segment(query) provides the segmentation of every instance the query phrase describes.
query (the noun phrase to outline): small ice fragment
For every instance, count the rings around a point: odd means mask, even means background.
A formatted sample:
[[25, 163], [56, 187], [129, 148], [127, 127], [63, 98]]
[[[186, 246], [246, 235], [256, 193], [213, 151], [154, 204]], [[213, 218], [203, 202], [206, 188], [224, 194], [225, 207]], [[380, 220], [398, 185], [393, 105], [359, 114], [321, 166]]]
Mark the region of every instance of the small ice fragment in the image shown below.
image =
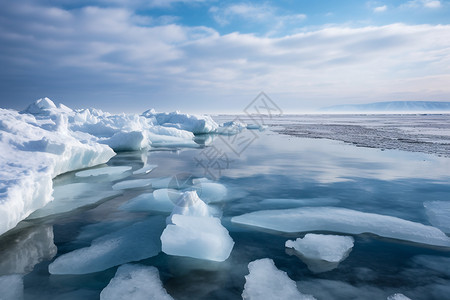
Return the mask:
[[406, 220], [395, 217], [371, 213], [367, 213], [344, 208], [330, 207], [305, 207], [300, 208], [277, 210], [266, 210], [249, 213], [234, 217], [230, 220], [234, 223], [282, 232], [295, 233], [313, 231], [329, 231], [352, 234], [372, 233], [383, 237], [437, 246], [450, 247], [450, 238], [437, 228]]
[[129, 189], [138, 188], [149, 186], [152, 184], [152, 179], [136, 179], [134, 180], [127, 180], [119, 182], [113, 185], [112, 188], [115, 190]]
[[187, 216], [176, 214], [171, 217], [172, 224], [168, 224], [161, 236], [162, 247], [162, 251], [170, 255], [186, 256], [201, 259], [216, 261], [225, 261], [229, 256], [232, 250], [234, 243], [228, 232], [222, 225], [219, 219], [211, 217]]
[[274, 260], [267, 258], [251, 261], [248, 266], [249, 274], [245, 276], [246, 281], [242, 295], [243, 300], [259, 300], [288, 299], [311, 300], [315, 299], [314, 296], [302, 294], [297, 288], [296, 282], [289, 278], [286, 272], [277, 269], [273, 261]]
[[118, 268], [114, 278], [112, 278], [108, 285], [103, 289], [100, 295], [101, 300], [120, 300], [124, 299], [143, 300], [153, 299], [164, 300], [174, 300], [167, 292], [162, 285], [157, 268], [150, 266], [126, 264]]
[[411, 299], [400, 293], [396, 293], [396, 294], [391, 295], [387, 297], [387, 300], [411, 300]]
[[285, 246], [288, 248], [293, 248], [307, 258], [311, 259], [324, 260], [330, 262], [341, 262], [347, 257], [354, 244], [354, 238], [347, 236], [327, 235], [319, 234], [306, 234], [303, 239], [298, 237], [295, 241], [291, 240], [286, 241]]
[[86, 274], [105, 270], [114, 266], [134, 261], [137, 261], [157, 255], [161, 250], [161, 244], [159, 238], [166, 222], [163, 217], [158, 216], [156, 217], [151, 217], [144, 221], [133, 224], [120, 230], [95, 239], [90, 247], [78, 249], [62, 255], [57, 258], [49, 266], [49, 272], [52, 274]]
[[431, 201], [429, 202], [425, 202], [424, 205], [429, 222], [434, 226], [440, 229], [446, 233], [450, 233], [450, 201]]
[[74, 175], [80, 177], [85, 177], [96, 176], [107, 175], [111, 176], [115, 175], [119, 175], [132, 169], [132, 167], [126, 166], [117, 166], [113, 167], [107, 167], [91, 169], [83, 171], [78, 172]]
[[144, 166], [140, 169], [134, 171], [133, 174], [136, 175], [145, 174], [150, 173], [153, 169], [157, 167], [157, 165], [146, 165]]

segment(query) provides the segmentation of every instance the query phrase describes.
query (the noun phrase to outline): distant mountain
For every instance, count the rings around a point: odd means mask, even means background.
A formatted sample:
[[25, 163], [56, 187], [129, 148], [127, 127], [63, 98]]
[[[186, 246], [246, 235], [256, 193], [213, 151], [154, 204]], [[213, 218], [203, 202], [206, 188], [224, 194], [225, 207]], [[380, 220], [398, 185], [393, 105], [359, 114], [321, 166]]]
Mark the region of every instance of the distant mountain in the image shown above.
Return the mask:
[[321, 108], [320, 111], [325, 112], [439, 112], [450, 111], [450, 102], [443, 102], [421, 101], [392, 101], [390, 102], [379, 102], [364, 104], [342, 105], [338, 105]]

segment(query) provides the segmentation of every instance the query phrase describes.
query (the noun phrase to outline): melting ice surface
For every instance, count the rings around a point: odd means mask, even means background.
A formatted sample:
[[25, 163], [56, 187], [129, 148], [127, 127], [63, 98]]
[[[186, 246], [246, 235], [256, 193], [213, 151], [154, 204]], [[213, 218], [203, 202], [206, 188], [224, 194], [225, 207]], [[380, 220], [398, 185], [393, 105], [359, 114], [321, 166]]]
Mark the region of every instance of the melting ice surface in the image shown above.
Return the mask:
[[[54, 202], [71, 198], [78, 203], [63, 212], [20, 222], [18, 226], [0, 237], [0, 295], [12, 295], [13, 299], [99, 299], [101, 293], [127, 294], [130, 286], [136, 291], [150, 291], [175, 299], [242, 299], [244, 291], [246, 296], [290, 291], [299, 298], [309, 295], [317, 299], [411, 299], [418, 300], [449, 299], [450, 281], [447, 267], [450, 256], [444, 227], [445, 219], [438, 215], [450, 197], [450, 159], [444, 156], [357, 147], [336, 141], [296, 138], [275, 134], [271, 127], [264, 131], [245, 129], [243, 125], [229, 123], [229, 134], [238, 132], [235, 141], [252, 141], [242, 152], [231, 142], [235, 139], [217, 135], [217, 127], [206, 118], [181, 116], [175, 113], [161, 115], [158, 122], [155, 114], [117, 116], [94, 110], [74, 111], [61, 106], [37, 109], [38, 115], [14, 114], [0, 125], [7, 129], [2, 138], [11, 135], [17, 118], [48, 131], [67, 123], [52, 117], [55, 110], [67, 111], [69, 134], [96, 147], [123, 147], [126, 136], [137, 151], [121, 152], [97, 167], [75, 166], [84, 169], [60, 175], [53, 180]], [[346, 258], [337, 263], [315, 258], [309, 259], [285, 245], [287, 240], [308, 239], [312, 234], [329, 236], [333, 233], [353, 238], [353, 247]], [[297, 213], [313, 222], [299, 231], [265, 230], [259, 225], [272, 219], [248, 227], [231, 221], [253, 214], [263, 214], [269, 211], [283, 213], [280, 223], [295, 227], [303, 221], [294, 220]], [[31, 138], [11, 147], [15, 149], [41, 149], [45, 155], [31, 154], [37, 158], [57, 157], [64, 147], [50, 135], [46, 140]], [[200, 166], [215, 148], [231, 159], [218, 173]], [[46, 178], [42, 195], [52, 195], [52, 175], [34, 167], [30, 184], [41, 175]], [[194, 191], [202, 202], [192, 201], [193, 207], [176, 207], [181, 194]], [[341, 243], [326, 239], [310, 241], [312, 249], [327, 245], [336, 250]], [[391, 122], [384, 127], [402, 126], [402, 116], [380, 118], [377, 122]], [[102, 169], [127, 172], [80, 177], [76, 173], [94, 174]], [[271, 121], [282, 125], [289, 117], [289, 122], [300, 122], [297, 115]], [[267, 289], [277, 279], [284, 289]], [[184, 127], [173, 122], [184, 118], [191, 124]], [[214, 121], [223, 124], [235, 118], [223, 117]], [[348, 116], [348, 123], [356, 123], [363, 118]], [[195, 143], [196, 147], [181, 147], [182, 142]], [[435, 121], [447, 122], [447, 116], [437, 117]], [[12, 160], [23, 167], [30, 162]], [[418, 116], [426, 124], [429, 116]], [[117, 195], [104, 198], [105, 194], [113, 192]], [[434, 209], [428, 203], [439, 203]], [[211, 130], [216, 134], [199, 133]]]

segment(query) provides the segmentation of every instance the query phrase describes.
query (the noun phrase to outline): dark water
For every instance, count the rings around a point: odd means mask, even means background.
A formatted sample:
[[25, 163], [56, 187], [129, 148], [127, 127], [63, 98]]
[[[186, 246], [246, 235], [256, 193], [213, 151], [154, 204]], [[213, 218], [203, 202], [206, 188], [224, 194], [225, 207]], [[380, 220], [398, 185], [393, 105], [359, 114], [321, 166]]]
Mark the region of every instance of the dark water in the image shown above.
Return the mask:
[[[321, 273], [313, 273], [302, 260], [287, 252], [284, 245], [287, 239], [302, 237], [305, 233], [288, 235], [247, 228], [230, 223], [233, 216], [264, 209], [292, 208], [302, 206], [288, 201], [260, 202], [266, 199], [303, 199], [306, 206], [333, 206], [392, 216], [429, 225], [423, 203], [429, 201], [450, 201], [450, 159], [429, 154], [358, 147], [326, 139], [310, 139], [285, 136], [269, 131], [247, 131], [232, 137], [202, 137], [197, 142], [210, 145], [196, 149], [153, 149], [147, 153], [134, 152], [120, 153], [109, 162], [108, 166], [131, 166], [135, 170], [143, 167], [143, 160], [159, 166], [152, 173], [141, 175], [126, 174], [126, 178], [110, 177], [80, 178], [69, 172], [55, 179], [55, 187], [77, 182], [112, 184], [123, 180], [168, 177], [178, 174], [191, 174], [195, 177], [209, 177], [226, 186], [230, 200], [214, 206], [223, 212], [222, 223], [229, 231], [235, 245], [229, 258], [221, 263], [168, 255], [161, 253], [138, 263], [157, 267], [166, 290], [174, 299], [240, 299], [248, 272], [247, 264], [255, 259], [272, 258], [279, 269], [287, 272], [290, 278], [296, 281], [300, 290], [319, 299], [384, 299], [393, 293], [402, 293], [413, 299], [450, 299], [450, 270], [435, 263], [436, 257], [445, 257], [450, 265], [450, 249], [434, 247], [379, 237], [368, 234], [354, 235], [355, 244], [349, 256], [336, 269]], [[155, 212], [128, 212], [117, 209], [122, 204], [135, 196], [153, 191], [152, 186], [126, 190], [120, 195], [68, 213], [22, 222], [19, 227], [0, 239], [0, 275], [23, 274], [23, 299], [98, 299], [100, 292], [114, 276], [117, 267], [87, 275], [49, 275], [48, 266], [57, 256], [89, 245], [93, 239], [154, 215], [169, 215]], [[214, 154], [221, 162], [205, 167], [207, 158]]]

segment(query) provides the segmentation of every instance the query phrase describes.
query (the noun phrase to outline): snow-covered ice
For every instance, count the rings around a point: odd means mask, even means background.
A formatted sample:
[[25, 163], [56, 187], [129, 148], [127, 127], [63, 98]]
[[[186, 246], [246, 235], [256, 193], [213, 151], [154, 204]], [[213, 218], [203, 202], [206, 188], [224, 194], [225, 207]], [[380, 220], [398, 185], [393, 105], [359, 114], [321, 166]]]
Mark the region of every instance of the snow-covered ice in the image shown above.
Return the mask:
[[266, 210], [254, 212], [238, 216], [232, 218], [232, 222], [255, 227], [289, 233], [315, 231], [328, 231], [352, 234], [372, 233], [383, 237], [437, 246], [450, 247], [450, 238], [445, 235], [442, 231], [434, 227], [390, 216], [371, 213], [367, 213], [344, 208], [330, 207], [305, 207], [301, 208], [278, 210]]
[[125, 264], [118, 268], [114, 278], [112, 278], [108, 285], [103, 289], [100, 295], [100, 299], [109, 300], [120, 300], [124, 299], [143, 300], [153, 299], [162, 300], [174, 300], [167, 292], [162, 285], [157, 267], [129, 264]]
[[106, 184], [82, 183], [74, 183], [70, 184], [57, 186], [54, 189], [53, 195], [54, 199], [42, 208], [35, 211], [27, 218], [32, 219], [40, 218], [56, 214], [59, 214], [71, 211], [84, 206], [92, 205], [103, 200], [111, 198], [120, 195], [121, 191], [112, 191], [110, 186]]
[[246, 280], [242, 297], [245, 300], [260, 300], [287, 299], [310, 300], [316, 299], [313, 296], [304, 294], [299, 291], [295, 282], [288, 277], [287, 273], [278, 269], [270, 258], [265, 258], [250, 262], [248, 266], [249, 274], [245, 276]]
[[165, 225], [165, 221], [163, 217], [158, 216], [151, 217], [144, 221], [139, 222], [114, 232], [98, 238], [93, 241], [90, 247], [78, 249], [60, 256], [55, 259], [49, 266], [49, 272], [52, 274], [86, 274], [105, 270], [111, 267], [130, 262], [137, 261], [157, 255], [161, 250], [161, 244], [159, 238]]
[[75, 176], [80, 177], [100, 176], [105, 175], [112, 176], [121, 174], [131, 170], [132, 168], [133, 167], [125, 166], [117, 166], [113, 167], [109, 167], [95, 168], [87, 170], [82, 171], [75, 173]]
[[313, 234], [309, 233], [304, 236], [304, 238], [298, 238], [295, 240], [290, 240], [286, 241], [285, 246], [288, 248], [293, 248], [307, 258], [311, 259], [324, 260], [330, 262], [340, 262], [346, 258], [353, 247], [354, 243], [354, 238], [347, 236], [328, 235], [318, 234]]
[[434, 226], [440, 229], [446, 233], [450, 233], [450, 201], [430, 201], [424, 203], [424, 205], [429, 222]]
[[313, 272], [318, 273], [332, 270], [338, 267], [338, 264], [346, 258], [352, 249], [354, 244], [354, 238], [347, 236], [328, 235], [318, 234], [309, 234], [304, 235], [304, 238], [298, 238], [295, 240], [290, 240], [286, 241], [285, 246], [288, 248], [294, 248], [295, 253], [308, 267]]
[[201, 259], [216, 261], [223, 261], [228, 258], [234, 245], [234, 241], [230, 236], [227, 229], [221, 223], [220, 219], [214, 216], [215, 213], [200, 199], [195, 191], [187, 191], [182, 194], [178, 200], [169, 218], [169, 223], [161, 235], [162, 247], [163, 252], [170, 255], [186, 256]]
[[411, 299], [400, 293], [396, 293], [396, 294], [391, 295], [387, 297], [387, 300], [411, 300]]

